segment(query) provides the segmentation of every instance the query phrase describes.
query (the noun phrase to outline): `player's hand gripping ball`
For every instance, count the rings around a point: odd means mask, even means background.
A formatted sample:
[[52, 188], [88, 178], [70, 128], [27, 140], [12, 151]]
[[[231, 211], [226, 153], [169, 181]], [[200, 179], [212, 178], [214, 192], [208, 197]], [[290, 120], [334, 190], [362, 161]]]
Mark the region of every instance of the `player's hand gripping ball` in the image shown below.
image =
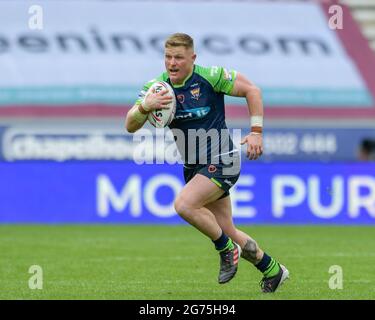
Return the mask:
[[173, 97], [171, 101], [167, 106], [169, 108], [157, 109], [151, 111], [148, 116], [148, 120], [154, 127], [159, 128], [163, 128], [167, 126], [171, 123], [174, 118], [176, 110], [176, 98], [172, 87], [166, 82], [162, 81], [158, 81], [151, 86], [146, 94], [151, 93], [157, 93], [164, 90], [167, 90], [166, 95]]

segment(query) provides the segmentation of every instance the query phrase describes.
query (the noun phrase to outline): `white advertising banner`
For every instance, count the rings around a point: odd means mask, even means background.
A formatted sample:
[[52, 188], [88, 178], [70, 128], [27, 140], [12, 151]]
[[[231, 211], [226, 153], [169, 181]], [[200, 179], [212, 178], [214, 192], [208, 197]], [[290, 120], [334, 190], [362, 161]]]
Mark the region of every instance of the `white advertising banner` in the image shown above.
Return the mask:
[[242, 72], [263, 89], [265, 101], [269, 105], [328, 106], [372, 106], [373, 101], [365, 83], [352, 60], [345, 51], [335, 32], [330, 29], [321, 6], [313, 3], [296, 3], [198, 2], [161, 2], [74, 1], [54, 2], [40, 0], [36, 5], [28, 1], [0, 1], [0, 106], [41, 104], [56, 105], [92, 103], [131, 104], [144, 83], [163, 72], [163, 42], [168, 35], [177, 32], [186, 32], [194, 38], [198, 56], [197, 63], [201, 65], [220, 65]]

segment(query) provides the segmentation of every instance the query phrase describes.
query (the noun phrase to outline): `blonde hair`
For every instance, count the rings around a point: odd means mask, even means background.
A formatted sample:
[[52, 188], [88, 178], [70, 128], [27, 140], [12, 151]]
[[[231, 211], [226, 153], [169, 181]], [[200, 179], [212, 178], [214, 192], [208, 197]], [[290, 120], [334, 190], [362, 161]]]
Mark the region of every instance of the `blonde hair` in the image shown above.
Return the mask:
[[188, 34], [182, 33], [175, 33], [168, 37], [165, 43], [165, 48], [183, 46], [187, 49], [191, 48], [192, 49], [194, 50], [194, 41]]

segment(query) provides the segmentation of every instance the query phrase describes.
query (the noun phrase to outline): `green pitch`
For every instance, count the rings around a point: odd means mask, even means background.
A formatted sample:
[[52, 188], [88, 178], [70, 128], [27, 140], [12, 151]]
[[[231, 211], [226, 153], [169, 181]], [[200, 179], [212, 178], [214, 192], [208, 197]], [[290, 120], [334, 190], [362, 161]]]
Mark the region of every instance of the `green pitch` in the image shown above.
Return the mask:
[[[190, 226], [126, 226], [120, 225], [30, 226], [17, 226], [1, 225], [0, 230], [0, 299], [196, 299], [337, 299], [375, 299], [375, 227], [303, 226], [241, 226], [240, 228], [253, 236], [266, 251], [288, 267], [292, 277], [276, 293], [267, 295], [260, 293], [259, 282], [261, 274], [245, 260], [241, 259], [237, 275], [230, 283], [223, 285], [217, 284], [219, 257], [210, 241]], [[31, 265], [39, 265], [43, 271], [43, 289], [29, 289], [29, 279], [34, 275], [28, 272]], [[332, 276], [337, 277], [338, 273], [329, 273], [329, 268], [334, 265], [342, 267], [343, 289], [329, 289], [329, 281]], [[332, 284], [337, 283], [333, 277]]]

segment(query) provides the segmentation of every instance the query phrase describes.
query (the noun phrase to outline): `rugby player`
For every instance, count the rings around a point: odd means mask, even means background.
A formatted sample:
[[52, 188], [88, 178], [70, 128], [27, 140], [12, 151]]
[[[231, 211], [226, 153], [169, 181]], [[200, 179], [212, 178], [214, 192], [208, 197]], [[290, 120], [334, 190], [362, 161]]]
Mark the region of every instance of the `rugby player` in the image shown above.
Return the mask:
[[[240, 173], [240, 152], [234, 146], [225, 122], [224, 95], [245, 97], [251, 118], [250, 133], [242, 139], [241, 144], [247, 144], [247, 157], [251, 160], [256, 160], [263, 152], [262, 136], [263, 118], [263, 105], [260, 89], [240, 73], [220, 67], [203, 67], [195, 64], [196, 57], [193, 40], [188, 34], [177, 33], [170, 36], [165, 43], [165, 72], [145, 85], [139, 97], [127, 115], [125, 123], [126, 129], [133, 133], [142, 127], [146, 121], [149, 112], [158, 109], [167, 108], [172, 99], [165, 91], [145, 94], [155, 81], [167, 81], [173, 88], [177, 101], [175, 118], [169, 126], [172, 131], [181, 130], [185, 137], [182, 143], [175, 139], [179, 151], [184, 161], [184, 176], [186, 184], [175, 200], [175, 210], [181, 217], [211, 239], [220, 255], [220, 266], [218, 282], [224, 285], [236, 275], [240, 256], [255, 266], [264, 275], [260, 283], [263, 292], [274, 292], [289, 277], [289, 271], [277, 261], [261, 249], [255, 240], [245, 233], [236, 228], [233, 222], [229, 189], [236, 183]], [[206, 132], [216, 132], [202, 145], [196, 143], [197, 135], [193, 135], [194, 143], [191, 143], [191, 133], [202, 129]]]

